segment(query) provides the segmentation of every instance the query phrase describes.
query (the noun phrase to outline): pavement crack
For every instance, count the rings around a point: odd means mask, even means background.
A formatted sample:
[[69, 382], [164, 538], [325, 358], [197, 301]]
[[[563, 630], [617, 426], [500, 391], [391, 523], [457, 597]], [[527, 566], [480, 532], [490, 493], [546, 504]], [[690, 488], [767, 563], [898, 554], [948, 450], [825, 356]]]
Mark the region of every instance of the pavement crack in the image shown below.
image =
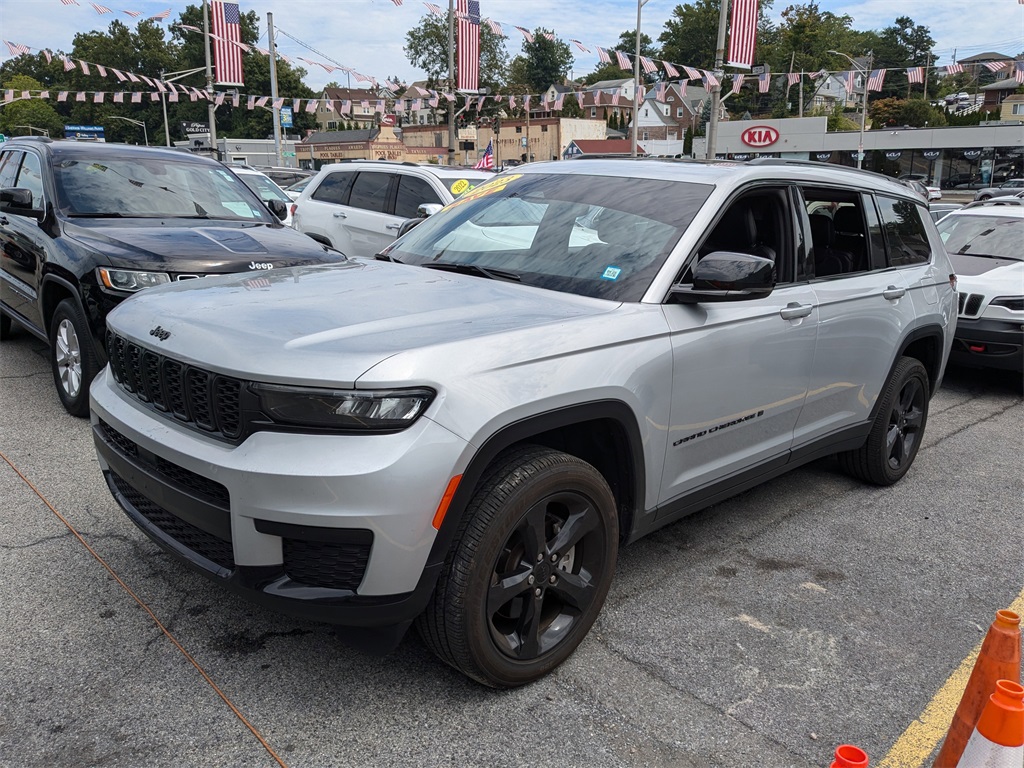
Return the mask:
[[0, 550], [8, 550], [13, 551], [29, 549], [37, 546], [43, 544], [68, 538], [73, 534], [68, 532], [59, 535], [43, 537], [24, 544], [0, 544]]

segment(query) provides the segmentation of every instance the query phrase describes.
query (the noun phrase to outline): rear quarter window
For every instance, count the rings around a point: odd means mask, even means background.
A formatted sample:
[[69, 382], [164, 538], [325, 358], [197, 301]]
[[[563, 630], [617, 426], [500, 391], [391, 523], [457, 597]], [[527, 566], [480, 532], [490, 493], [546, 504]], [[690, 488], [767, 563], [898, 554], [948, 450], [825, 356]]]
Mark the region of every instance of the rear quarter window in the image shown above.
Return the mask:
[[890, 266], [905, 266], [930, 262], [931, 250], [923, 218], [926, 212], [923, 206], [908, 200], [878, 196], [877, 202], [886, 244]]

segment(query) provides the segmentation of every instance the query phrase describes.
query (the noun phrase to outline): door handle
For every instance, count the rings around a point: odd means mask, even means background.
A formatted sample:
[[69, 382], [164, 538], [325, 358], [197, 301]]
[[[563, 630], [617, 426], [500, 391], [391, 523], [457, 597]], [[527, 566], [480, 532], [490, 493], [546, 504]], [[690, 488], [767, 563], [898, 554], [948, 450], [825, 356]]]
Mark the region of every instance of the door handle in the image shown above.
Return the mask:
[[397, 230], [399, 229], [401, 225], [397, 224], [387, 224], [385, 229], [392, 230]]
[[895, 300], [904, 296], [906, 292], [906, 289], [891, 285], [883, 291], [883, 297], [888, 300]]
[[334, 218], [347, 218], [347, 214], [346, 214], [342, 212], [336, 212], [332, 214]]
[[780, 311], [781, 318], [789, 320], [797, 319], [809, 316], [813, 309], [813, 305], [802, 305], [796, 302], [790, 302], [787, 306]]

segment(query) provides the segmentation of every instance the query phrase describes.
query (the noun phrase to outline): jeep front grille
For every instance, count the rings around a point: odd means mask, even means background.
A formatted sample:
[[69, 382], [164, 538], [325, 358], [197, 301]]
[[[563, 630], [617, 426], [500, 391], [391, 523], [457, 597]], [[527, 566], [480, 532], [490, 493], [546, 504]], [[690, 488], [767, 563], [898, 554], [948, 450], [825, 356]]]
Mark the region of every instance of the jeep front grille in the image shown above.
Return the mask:
[[211, 372], [201, 368], [185, 364], [141, 347], [112, 332], [107, 333], [107, 347], [111, 372], [122, 389], [144, 403], [151, 404], [157, 411], [215, 437], [236, 441], [242, 434], [241, 396], [243, 385], [241, 380]]
[[985, 296], [978, 294], [968, 294], [961, 291], [958, 295], [958, 313], [960, 316], [971, 317], [977, 316]]

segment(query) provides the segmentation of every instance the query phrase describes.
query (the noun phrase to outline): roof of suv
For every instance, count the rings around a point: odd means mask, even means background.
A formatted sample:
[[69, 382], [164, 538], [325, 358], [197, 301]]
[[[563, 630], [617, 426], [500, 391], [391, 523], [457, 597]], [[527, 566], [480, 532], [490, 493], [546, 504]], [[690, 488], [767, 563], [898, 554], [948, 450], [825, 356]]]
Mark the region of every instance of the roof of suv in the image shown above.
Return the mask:
[[469, 172], [482, 178], [492, 176], [491, 172], [472, 168], [467, 166], [445, 166], [429, 164], [420, 164], [416, 163], [378, 160], [351, 160], [323, 165], [320, 170], [325, 171], [338, 170], [348, 168], [389, 168], [402, 167], [421, 170], [432, 174], [440, 178], [465, 177]]
[[16, 137], [5, 143], [5, 147], [30, 146], [38, 147], [58, 156], [77, 157], [86, 156], [92, 158], [104, 155], [115, 155], [122, 156], [140, 155], [164, 157], [170, 162], [191, 162], [208, 164], [216, 162], [211, 158], [171, 148], [115, 143], [68, 140], [50, 140], [43, 137]]

